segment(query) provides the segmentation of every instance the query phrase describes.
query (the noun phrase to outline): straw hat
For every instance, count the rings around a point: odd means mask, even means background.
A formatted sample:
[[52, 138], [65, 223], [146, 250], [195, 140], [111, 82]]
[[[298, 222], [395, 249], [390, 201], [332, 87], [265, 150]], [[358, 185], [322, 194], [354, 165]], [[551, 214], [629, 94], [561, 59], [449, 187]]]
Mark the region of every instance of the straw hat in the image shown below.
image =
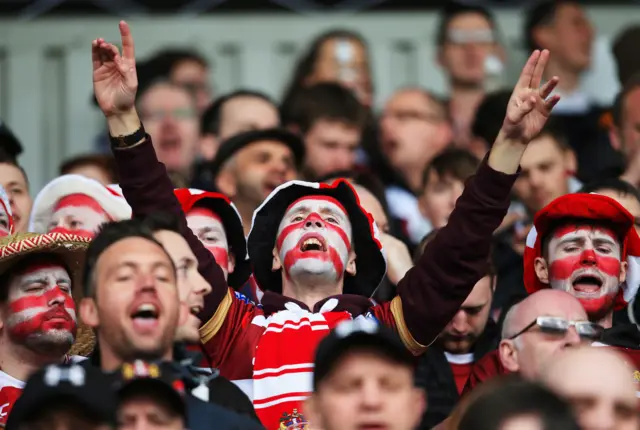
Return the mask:
[[[27, 233], [21, 233], [9, 236], [0, 239], [0, 276], [25, 257], [40, 254], [52, 254], [60, 257], [70, 272], [72, 283], [72, 294], [77, 304], [82, 296], [82, 271], [84, 266], [85, 254], [90, 242], [89, 238], [63, 233], [49, 233], [45, 234]], [[79, 322], [76, 340], [69, 354], [88, 355], [91, 351], [95, 343], [93, 331]]]

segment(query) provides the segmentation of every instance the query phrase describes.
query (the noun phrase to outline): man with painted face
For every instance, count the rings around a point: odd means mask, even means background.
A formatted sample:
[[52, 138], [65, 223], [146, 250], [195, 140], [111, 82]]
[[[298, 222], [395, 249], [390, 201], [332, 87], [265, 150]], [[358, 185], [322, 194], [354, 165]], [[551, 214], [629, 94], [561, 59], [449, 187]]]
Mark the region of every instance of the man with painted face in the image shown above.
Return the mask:
[[[244, 301], [226, 286], [223, 271], [210, 253], [190, 230], [183, 215], [180, 229], [198, 258], [200, 271], [214, 289], [206, 298], [200, 333], [212, 365], [219, 367], [222, 374], [246, 388], [263, 423], [269, 428], [277, 427], [284, 414], [291, 414], [312, 391], [313, 352], [319, 341], [340, 321], [355, 318], [372, 318], [395, 329], [408, 349], [415, 355], [422, 353], [450, 320], [485, 270], [493, 233], [506, 214], [520, 159], [529, 141], [540, 131], [558, 100], [557, 95], [547, 99], [557, 83], [553, 78], [540, 88], [541, 78], [549, 53], [536, 51], [528, 60], [512, 96], [502, 130], [489, 155], [469, 182], [446, 226], [427, 247], [423, 257], [398, 284], [398, 296], [384, 305], [376, 305], [368, 298], [385, 274], [385, 261], [376, 227], [369, 214], [360, 207], [356, 194], [348, 182], [340, 180], [331, 185], [293, 181], [277, 187], [254, 213], [248, 248], [257, 282], [266, 291], [260, 307]], [[164, 209], [180, 215], [182, 210], [163, 165], [157, 161], [150, 137], [146, 134], [134, 107], [137, 82], [133, 38], [127, 23], [120, 22], [123, 53], [103, 39], [94, 40], [92, 46], [94, 93], [108, 123], [115, 157], [119, 167], [123, 192], [136, 213]]]
[[76, 357], [69, 354], [78, 330], [75, 308], [75, 299], [79, 298], [81, 265], [89, 240], [83, 237], [60, 233], [51, 233], [42, 235], [26, 233], [0, 238], [0, 424], [4, 424], [15, 401], [20, 396], [26, 380], [32, 373], [44, 365], [64, 361], [77, 361]]
[[29, 231], [39, 233], [53, 232], [70, 233], [87, 237], [93, 238], [102, 224], [109, 222], [131, 218], [131, 209], [120, 194], [116, 186], [105, 186], [95, 180], [80, 175], [70, 174], [57, 177], [46, 185], [38, 194], [34, 201], [29, 226]]

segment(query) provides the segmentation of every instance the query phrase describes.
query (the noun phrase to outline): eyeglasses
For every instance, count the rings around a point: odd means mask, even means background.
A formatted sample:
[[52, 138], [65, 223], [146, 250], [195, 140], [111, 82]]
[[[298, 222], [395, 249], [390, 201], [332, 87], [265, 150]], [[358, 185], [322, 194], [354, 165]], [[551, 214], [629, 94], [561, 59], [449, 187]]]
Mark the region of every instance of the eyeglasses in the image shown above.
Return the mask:
[[591, 340], [597, 340], [601, 338], [604, 329], [601, 325], [587, 321], [571, 321], [558, 317], [542, 316], [535, 319], [522, 330], [507, 339], [513, 340], [526, 332], [535, 326], [539, 328], [542, 333], [564, 336], [571, 327], [574, 327], [580, 338]]

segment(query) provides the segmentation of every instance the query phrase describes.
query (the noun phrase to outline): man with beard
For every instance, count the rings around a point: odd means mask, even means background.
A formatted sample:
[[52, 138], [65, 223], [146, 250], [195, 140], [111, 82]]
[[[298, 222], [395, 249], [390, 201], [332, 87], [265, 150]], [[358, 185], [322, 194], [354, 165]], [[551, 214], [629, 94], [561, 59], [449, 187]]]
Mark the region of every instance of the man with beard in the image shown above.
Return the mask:
[[[485, 271], [492, 235], [507, 212], [510, 190], [515, 180], [519, 162], [528, 142], [539, 132], [559, 98], [555, 96], [547, 99], [558, 81], [554, 78], [540, 88], [540, 80], [550, 53], [535, 51], [528, 61], [512, 96], [503, 127], [490, 155], [467, 185], [447, 225], [427, 248], [423, 257], [398, 284], [398, 296], [384, 305], [375, 305], [368, 298], [385, 274], [385, 261], [375, 224], [359, 204], [354, 189], [342, 179], [330, 185], [292, 181], [277, 187], [254, 213], [248, 246], [257, 283], [266, 291], [260, 308], [241, 300], [225, 284], [224, 273], [211, 254], [193, 234], [183, 218], [181, 231], [198, 258], [200, 271], [213, 287], [212, 293], [206, 296], [200, 333], [210, 359], [229, 379], [244, 380], [262, 422], [270, 428], [277, 426], [284, 414], [291, 414], [312, 391], [313, 352], [319, 341], [340, 321], [355, 318], [370, 318], [393, 327], [400, 335], [405, 346], [415, 355], [421, 354], [450, 320]], [[93, 40], [94, 93], [109, 125], [113, 149], [121, 174], [121, 187], [132, 206], [143, 205], [161, 208], [178, 214], [182, 212], [164, 168], [157, 160], [151, 142], [134, 108], [136, 77], [133, 39], [128, 24], [120, 22], [123, 53], [103, 39]]]
[[45, 365], [62, 361], [69, 362], [77, 358], [68, 354], [75, 340], [78, 329], [74, 301], [81, 296], [81, 265], [89, 240], [83, 237], [60, 233], [51, 233], [42, 235], [25, 233], [0, 239], [0, 424], [4, 425], [13, 405], [22, 392], [24, 383], [33, 372]]
[[38, 194], [34, 201], [29, 227], [29, 231], [39, 233], [53, 232], [70, 233], [92, 238], [104, 223], [131, 218], [131, 209], [120, 194], [116, 186], [105, 186], [95, 180], [79, 175], [71, 174], [57, 177], [46, 185]]
[[420, 428], [430, 428], [447, 418], [457, 403], [464, 388], [474, 363], [497, 346], [498, 330], [497, 325], [489, 318], [495, 284], [495, 277], [489, 262], [487, 274], [478, 281], [469, 295], [453, 318], [438, 337], [434, 345], [429, 348], [421, 359], [416, 372], [416, 383], [426, 391], [428, 408], [423, 417]]
[[[178, 290], [178, 272], [170, 256], [143, 221], [135, 219], [105, 225], [100, 232], [92, 241], [88, 250], [83, 282], [85, 296], [80, 303], [80, 314], [83, 322], [96, 331], [99, 347], [98, 355], [83, 365], [88, 366], [97, 364], [105, 373], [112, 374], [126, 362], [138, 359], [150, 361], [174, 361], [173, 347], [177, 328], [184, 325], [188, 317], [186, 308], [180, 305], [180, 294]], [[255, 423], [217, 405], [204, 402], [193, 394], [200, 384], [209, 381], [196, 379], [185, 366], [176, 363], [176, 370], [182, 373], [185, 385], [191, 394], [187, 397], [190, 424], [192, 429], [229, 429], [238, 424], [248, 429], [256, 428]], [[194, 332], [183, 327], [182, 337]]]

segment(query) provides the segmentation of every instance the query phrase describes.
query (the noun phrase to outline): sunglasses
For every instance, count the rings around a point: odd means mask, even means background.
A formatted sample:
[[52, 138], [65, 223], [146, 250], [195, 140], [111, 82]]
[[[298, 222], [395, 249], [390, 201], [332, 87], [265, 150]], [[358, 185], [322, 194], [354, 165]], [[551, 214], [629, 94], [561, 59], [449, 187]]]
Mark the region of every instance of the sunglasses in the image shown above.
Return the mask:
[[543, 316], [538, 317], [519, 332], [507, 339], [512, 340], [528, 331], [536, 325], [542, 333], [563, 336], [567, 333], [570, 328], [574, 327], [580, 338], [594, 341], [600, 339], [604, 330], [601, 325], [587, 321], [572, 321], [558, 317]]

